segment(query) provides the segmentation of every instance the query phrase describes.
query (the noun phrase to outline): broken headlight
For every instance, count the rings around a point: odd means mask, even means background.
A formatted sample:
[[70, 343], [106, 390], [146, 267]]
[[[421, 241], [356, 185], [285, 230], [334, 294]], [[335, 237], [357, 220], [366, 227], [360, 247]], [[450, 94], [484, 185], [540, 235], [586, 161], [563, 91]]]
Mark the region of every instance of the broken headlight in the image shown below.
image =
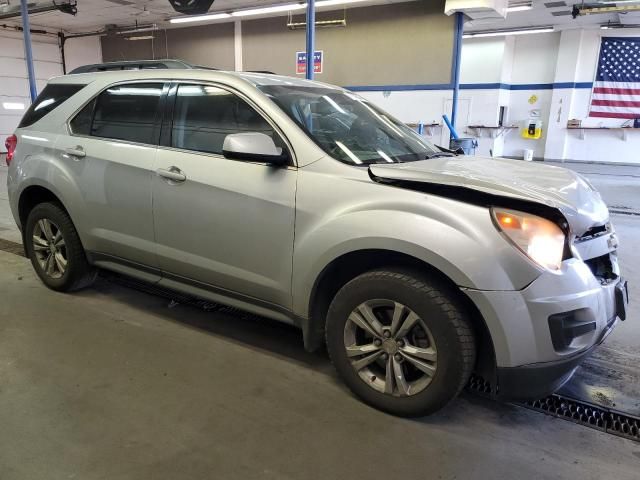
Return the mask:
[[508, 240], [528, 257], [537, 264], [549, 270], [559, 270], [562, 262], [565, 242], [565, 235], [558, 225], [551, 221], [538, 216], [523, 212], [497, 208], [492, 208], [492, 217], [497, 228], [506, 236]]

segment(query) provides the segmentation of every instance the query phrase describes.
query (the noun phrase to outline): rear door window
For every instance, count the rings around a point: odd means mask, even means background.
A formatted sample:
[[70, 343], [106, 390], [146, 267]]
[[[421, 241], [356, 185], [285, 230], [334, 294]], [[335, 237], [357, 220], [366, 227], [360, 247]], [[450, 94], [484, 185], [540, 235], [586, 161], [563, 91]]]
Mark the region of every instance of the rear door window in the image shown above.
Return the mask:
[[156, 144], [159, 127], [159, 109], [163, 86], [163, 83], [136, 83], [113, 86], [102, 92], [95, 100], [95, 106], [90, 102], [71, 122], [72, 132], [82, 134], [88, 130], [91, 136], [121, 140], [147, 144]]
[[87, 85], [73, 84], [48, 84], [31, 105], [24, 115], [18, 127], [19, 128], [27, 127], [35, 123], [85, 87]]

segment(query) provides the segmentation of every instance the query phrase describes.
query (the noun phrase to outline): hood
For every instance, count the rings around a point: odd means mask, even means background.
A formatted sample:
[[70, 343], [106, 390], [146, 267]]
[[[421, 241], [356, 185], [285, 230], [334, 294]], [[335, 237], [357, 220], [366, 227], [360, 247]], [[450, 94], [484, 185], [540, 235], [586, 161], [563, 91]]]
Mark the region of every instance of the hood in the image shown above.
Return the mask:
[[[519, 201], [532, 202], [557, 209], [563, 214], [574, 234], [581, 235], [593, 226], [605, 224], [609, 217], [609, 212], [599, 193], [580, 175], [568, 169], [541, 164], [501, 158], [458, 156], [395, 164], [376, 164], [369, 167], [372, 178], [401, 186], [403, 182], [423, 184], [427, 191], [429, 185], [434, 187], [433, 193], [438, 194], [438, 187], [448, 187], [446, 196], [455, 199], [458, 190], [460, 200], [464, 201], [463, 192], [471, 190], [482, 193], [487, 198], [495, 197], [501, 200], [495, 204], [509, 209], [508, 200], [513, 199]], [[512, 208], [517, 209], [516, 201]]]

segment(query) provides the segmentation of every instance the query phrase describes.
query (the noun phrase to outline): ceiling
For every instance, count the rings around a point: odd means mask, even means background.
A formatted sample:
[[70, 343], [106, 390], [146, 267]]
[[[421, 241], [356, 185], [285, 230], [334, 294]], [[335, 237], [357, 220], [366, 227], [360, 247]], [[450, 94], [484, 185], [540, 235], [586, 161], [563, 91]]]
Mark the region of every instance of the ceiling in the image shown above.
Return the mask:
[[[31, 26], [69, 32], [83, 32], [103, 29], [105, 25], [131, 26], [137, 22], [141, 24], [157, 24], [161, 27], [168, 27], [168, 18], [179, 16], [172, 8], [167, 0], [77, 0], [78, 13], [75, 17], [61, 12], [50, 12], [31, 15]], [[640, 24], [640, 12], [630, 13], [625, 15], [616, 13], [581, 16], [574, 20], [571, 15], [571, 10], [574, 3], [581, 3], [581, 0], [532, 0], [533, 7], [531, 10], [509, 13], [507, 19], [490, 19], [474, 20], [466, 23], [464, 31], [471, 31], [552, 25], [559, 29], [595, 26], [609, 22], [632, 23]], [[216, 0], [209, 12], [222, 12], [246, 8], [288, 3], [296, 0]], [[366, 0], [360, 3], [349, 5], [353, 8], [376, 4], [388, 4], [414, 0]], [[18, 25], [21, 21], [17, 18], [2, 23]], [[20, 0], [10, 0], [9, 4], [18, 4]], [[327, 10], [336, 9], [341, 7], [328, 7]], [[591, 3], [605, 0], [588, 0]], [[627, 6], [630, 0], [626, 0]]]
[[[140, 24], [157, 24], [161, 27], [169, 27], [167, 20], [173, 17], [180, 16], [170, 5], [168, 0], [77, 0], [78, 14], [74, 16], [60, 12], [49, 12], [30, 15], [31, 26], [74, 32], [97, 30], [102, 29], [105, 25], [114, 24], [120, 26], [134, 25], [137, 21]], [[209, 11], [210, 13], [223, 12], [254, 7], [260, 7], [290, 3], [304, 0], [215, 0]], [[413, 0], [366, 0], [350, 6], [355, 7], [384, 4], [400, 3]], [[6, 20], [1, 22], [9, 24], [20, 24], [19, 16], [16, 20]], [[19, 0], [10, 0], [10, 4], [19, 4]], [[342, 7], [331, 7], [324, 10], [334, 10]], [[178, 28], [187, 25], [171, 26]], [[200, 25], [203, 23], [196, 23], [188, 25]]]
[[[506, 19], [502, 20], [488, 19], [469, 21], [465, 26], [465, 31], [470, 31], [541, 26], [553, 26], [557, 29], [595, 27], [610, 22], [615, 23], [622, 22], [621, 17], [636, 16], [638, 13], [621, 15], [617, 13], [587, 15], [573, 19], [571, 13], [574, 4], [581, 4], [583, 0], [532, 0], [533, 9], [529, 10], [509, 13]], [[605, 0], [588, 0], [584, 3], [593, 3], [601, 2]], [[608, 4], [613, 4], [616, 0], [608, 0]], [[632, 4], [627, 0], [626, 5]], [[640, 1], [635, 2], [640, 6]]]

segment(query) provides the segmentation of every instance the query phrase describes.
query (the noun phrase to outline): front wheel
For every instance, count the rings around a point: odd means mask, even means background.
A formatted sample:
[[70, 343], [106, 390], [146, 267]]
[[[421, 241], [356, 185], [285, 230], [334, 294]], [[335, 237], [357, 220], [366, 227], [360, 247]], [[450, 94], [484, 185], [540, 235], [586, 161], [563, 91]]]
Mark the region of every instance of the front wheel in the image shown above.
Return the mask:
[[25, 227], [24, 235], [26, 252], [36, 272], [45, 285], [54, 290], [61, 291], [74, 291], [89, 285], [96, 279], [96, 269], [90, 266], [77, 232], [68, 214], [57, 203], [43, 203], [38, 205], [29, 213]]
[[399, 269], [369, 271], [348, 282], [336, 295], [329, 309], [326, 328], [326, 337], [329, 354], [340, 376], [354, 393], [367, 403], [381, 410], [400, 416], [420, 416], [435, 412], [454, 399], [467, 382], [475, 363], [475, 339], [468, 317], [454, 290], [442, 286], [437, 278]]

